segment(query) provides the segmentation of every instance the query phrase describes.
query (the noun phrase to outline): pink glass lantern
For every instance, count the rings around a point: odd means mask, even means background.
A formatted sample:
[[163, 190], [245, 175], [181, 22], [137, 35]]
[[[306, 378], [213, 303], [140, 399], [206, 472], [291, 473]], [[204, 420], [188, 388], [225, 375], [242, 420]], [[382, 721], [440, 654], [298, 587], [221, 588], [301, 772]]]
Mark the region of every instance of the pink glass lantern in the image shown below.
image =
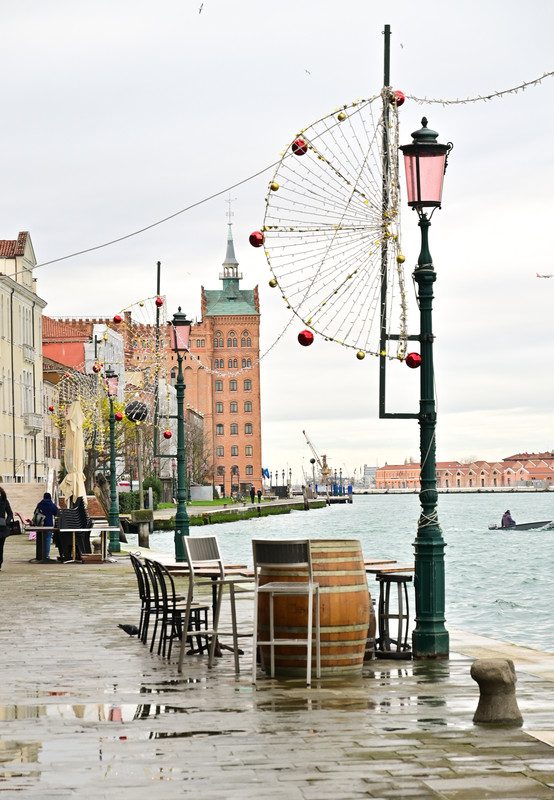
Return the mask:
[[447, 164], [447, 158], [453, 146], [450, 142], [445, 145], [437, 142], [438, 133], [427, 128], [428, 120], [424, 117], [422, 121], [422, 128], [412, 134], [413, 143], [399, 147], [403, 151], [407, 185], [408, 205], [419, 210], [429, 207], [434, 208], [441, 206], [443, 179]]
[[191, 321], [186, 318], [186, 314], [181, 313], [181, 307], [179, 307], [178, 312], [173, 315], [173, 320], [170, 324], [170, 346], [173, 351], [178, 353], [189, 349], [189, 340]]

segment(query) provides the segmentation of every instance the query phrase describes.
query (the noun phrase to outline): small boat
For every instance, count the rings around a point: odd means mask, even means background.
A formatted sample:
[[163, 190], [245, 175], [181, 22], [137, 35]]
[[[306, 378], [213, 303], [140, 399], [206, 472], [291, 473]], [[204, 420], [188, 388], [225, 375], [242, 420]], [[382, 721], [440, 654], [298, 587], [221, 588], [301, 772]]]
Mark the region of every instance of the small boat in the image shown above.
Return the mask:
[[492, 530], [515, 531], [520, 530], [547, 529], [554, 526], [554, 520], [548, 520], [546, 521], [532, 522], [517, 524], [509, 526], [505, 526], [494, 524], [489, 524], [488, 529]]

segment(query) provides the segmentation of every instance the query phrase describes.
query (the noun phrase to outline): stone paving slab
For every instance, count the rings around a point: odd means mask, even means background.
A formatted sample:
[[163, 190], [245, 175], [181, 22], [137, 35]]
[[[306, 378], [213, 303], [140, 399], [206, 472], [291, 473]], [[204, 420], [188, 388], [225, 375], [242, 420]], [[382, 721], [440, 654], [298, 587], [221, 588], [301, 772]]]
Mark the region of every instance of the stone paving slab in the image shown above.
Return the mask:
[[[517, 697], [524, 720], [524, 728], [473, 726], [472, 719], [478, 700], [478, 688], [469, 675], [473, 655], [453, 651], [449, 659], [435, 662], [368, 661], [360, 678], [323, 680], [308, 690], [300, 680], [273, 681], [262, 676], [256, 688], [250, 684], [251, 651], [245, 638], [241, 676], [234, 676], [232, 654], [226, 652], [210, 671], [203, 656], [186, 657], [184, 674], [116, 627], [120, 623], [137, 624], [139, 607], [135, 576], [126, 557], [105, 565], [29, 565], [35, 545], [11, 538], [7, 543], [0, 584], [2, 650], [0, 692], [0, 796], [38, 798], [168, 798], [285, 798], [289, 800], [348, 800], [352, 798], [440, 798], [450, 800], [554, 797], [554, 750], [534, 736], [553, 730], [554, 682], [541, 675], [518, 671]], [[237, 602], [242, 629], [247, 632], [252, 610], [251, 597], [242, 594]]]

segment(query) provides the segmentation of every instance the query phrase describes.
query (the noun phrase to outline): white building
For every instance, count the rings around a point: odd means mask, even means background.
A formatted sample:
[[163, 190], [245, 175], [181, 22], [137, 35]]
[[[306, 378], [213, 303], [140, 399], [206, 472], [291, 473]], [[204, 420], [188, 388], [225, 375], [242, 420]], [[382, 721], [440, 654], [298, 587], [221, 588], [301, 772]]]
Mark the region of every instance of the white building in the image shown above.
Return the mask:
[[46, 478], [44, 449], [42, 395], [42, 312], [47, 303], [37, 295], [33, 271], [36, 261], [29, 232], [20, 232], [17, 240], [0, 240], [0, 479], [6, 483], [25, 483], [44, 482]]

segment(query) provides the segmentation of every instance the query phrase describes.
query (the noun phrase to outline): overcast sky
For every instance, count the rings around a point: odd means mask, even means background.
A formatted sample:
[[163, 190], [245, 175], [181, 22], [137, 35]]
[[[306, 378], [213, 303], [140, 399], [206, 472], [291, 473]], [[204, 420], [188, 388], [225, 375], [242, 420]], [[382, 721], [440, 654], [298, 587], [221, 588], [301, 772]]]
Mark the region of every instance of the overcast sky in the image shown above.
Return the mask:
[[[3, 0], [1, 61], [3, 118], [1, 147], [0, 238], [14, 239], [21, 230], [30, 231], [39, 264], [122, 237], [227, 188], [272, 165], [296, 132], [342, 105], [379, 92], [383, 84], [383, 27], [391, 24], [391, 84], [408, 95], [451, 101], [509, 89], [554, 69], [551, 40], [554, 23], [552, 0], [468, 0], [461, 2], [399, 0], [381, 5], [364, 1], [301, 3], [291, 0], [158, 0], [156, 4], [142, 0]], [[433, 218], [429, 244], [438, 276], [435, 286], [435, 360], [438, 409], [437, 457], [498, 459], [517, 451], [554, 449], [552, 342], [553, 281], [534, 276], [554, 272], [552, 208], [554, 77], [538, 86], [491, 101], [447, 106], [406, 102], [400, 110], [400, 141], [409, 142], [424, 113], [442, 140], [455, 142], [444, 184], [443, 207]], [[302, 429], [338, 471], [420, 458], [417, 421], [378, 420], [378, 359], [356, 360], [354, 352], [318, 339], [307, 349], [295, 341], [302, 326], [295, 322], [262, 362], [263, 463], [271, 470], [291, 467], [298, 481], [311, 456]], [[117, 244], [37, 269], [38, 289], [50, 315], [110, 315], [156, 292], [156, 261], [162, 261], [162, 287], [171, 314], [179, 304], [192, 317], [200, 316], [200, 285], [216, 289], [225, 252], [227, 197], [225, 193], [165, 223]], [[271, 275], [262, 252], [248, 245], [248, 235], [262, 225], [270, 170], [232, 190], [235, 249], [247, 289], [259, 283], [262, 314], [262, 352], [270, 348], [290, 318], [278, 292], [267, 286]], [[417, 410], [418, 372], [398, 363], [391, 369], [389, 410]], [[419, 325], [410, 276], [420, 251], [417, 217], [404, 206], [402, 232], [410, 296], [409, 330], [416, 334]]]

